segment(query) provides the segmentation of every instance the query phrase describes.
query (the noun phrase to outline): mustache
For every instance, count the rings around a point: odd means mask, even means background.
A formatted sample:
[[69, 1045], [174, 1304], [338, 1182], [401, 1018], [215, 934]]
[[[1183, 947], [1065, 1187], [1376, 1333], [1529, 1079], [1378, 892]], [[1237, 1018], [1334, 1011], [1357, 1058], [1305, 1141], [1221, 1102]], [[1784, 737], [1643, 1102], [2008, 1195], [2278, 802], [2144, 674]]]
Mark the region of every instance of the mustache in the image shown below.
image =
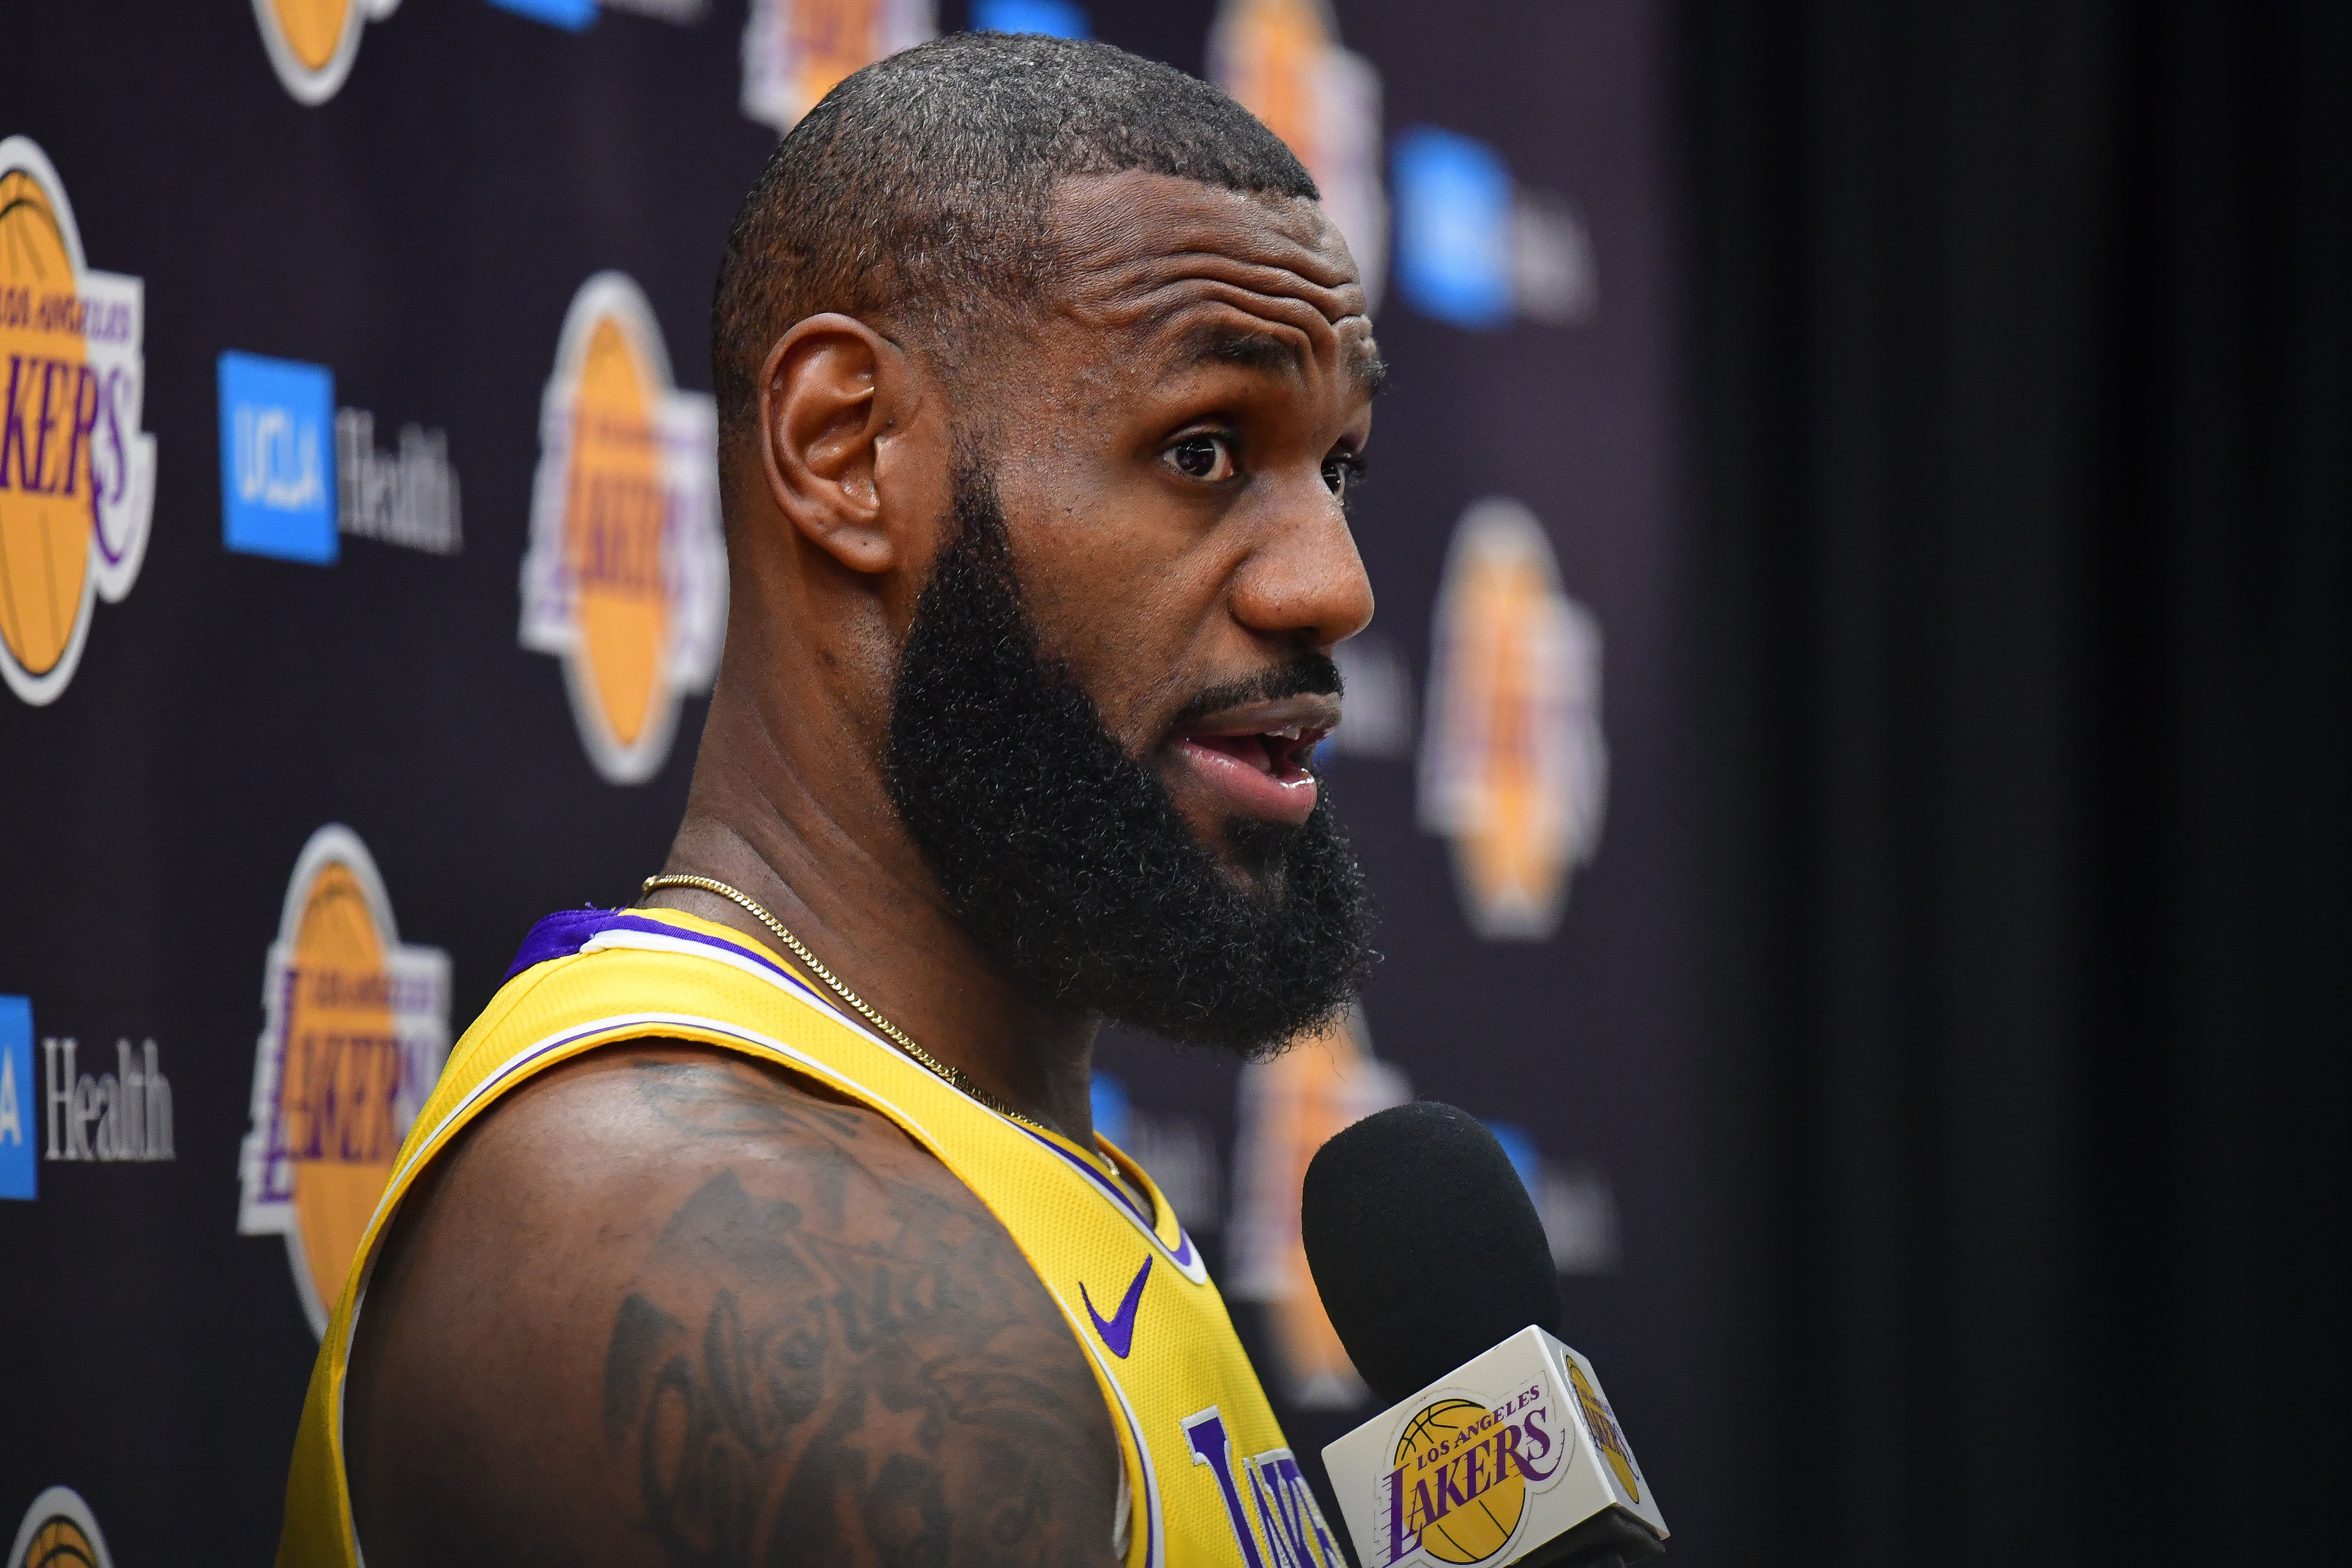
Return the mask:
[[1343, 697], [1344, 686], [1337, 662], [1324, 653], [1307, 653], [1257, 675], [1209, 687], [1195, 694], [1176, 715], [1172, 728], [1244, 704], [1309, 694]]

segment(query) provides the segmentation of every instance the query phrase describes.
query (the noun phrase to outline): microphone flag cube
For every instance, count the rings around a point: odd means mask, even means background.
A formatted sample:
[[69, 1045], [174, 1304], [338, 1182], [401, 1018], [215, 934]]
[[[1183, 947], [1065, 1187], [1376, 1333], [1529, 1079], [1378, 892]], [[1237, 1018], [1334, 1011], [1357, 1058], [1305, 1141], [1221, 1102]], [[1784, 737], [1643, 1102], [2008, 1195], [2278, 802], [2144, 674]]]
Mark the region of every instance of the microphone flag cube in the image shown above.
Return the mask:
[[1326, 1447], [1326, 1467], [1363, 1568], [1558, 1563], [1570, 1558], [1603, 1562], [1612, 1550], [1626, 1563], [1657, 1553], [1667, 1531], [1655, 1500], [1586, 1358], [1538, 1327], [1529, 1326]]

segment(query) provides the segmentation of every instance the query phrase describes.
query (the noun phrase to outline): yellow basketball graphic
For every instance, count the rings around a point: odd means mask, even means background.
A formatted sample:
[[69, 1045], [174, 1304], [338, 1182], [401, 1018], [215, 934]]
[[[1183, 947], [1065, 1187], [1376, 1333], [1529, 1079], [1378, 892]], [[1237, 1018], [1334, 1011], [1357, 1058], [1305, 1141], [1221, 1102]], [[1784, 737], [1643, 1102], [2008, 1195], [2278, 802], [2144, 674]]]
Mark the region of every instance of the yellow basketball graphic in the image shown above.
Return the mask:
[[597, 700], [612, 735], [626, 748], [646, 730], [661, 681], [667, 633], [662, 553], [663, 497], [659, 435], [652, 416], [656, 396], [620, 323], [608, 316], [595, 323], [581, 374], [564, 529], [578, 595], [579, 631]]
[[284, 1236], [299, 1298], [315, 1331], [324, 1332], [330, 1306], [340, 1297], [362, 1237], [387, 1184], [398, 1149], [446, 1055], [449, 970], [446, 952], [399, 942], [387, 894], [365, 845], [350, 828], [331, 824], [314, 832], [297, 860], [264, 971], [265, 1017], [257, 1046], [251, 1102], [252, 1128], [241, 1144], [239, 1234]]
[[1223, 0], [1212, 25], [1207, 51], [1207, 76], [1282, 139], [1303, 163], [1319, 189], [1323, 210], [1342, 234], [1356, 262], [1369, 308], [1377, 310], [1386, 269], [1387, 202], [1381, 181], [1381, 90], [1378, 70], [1367, 59], [1343, 47], [1329, 0]]
[[1490, 1410], [1475, 1403], [1459, 1398], [1441, 1400], [1415, 1415], [1400, 1439], [1392, 1463], [1404, 1475], [1400, 1484], [1411, 1489], [1404, 1508], [1404, 1529], [1419, 1535], [1421, 1546], [1441, 1561], [1460, 1564], [1478, 1563], [1500, 1552], [1512, 1537], [1526, 1506], [1526, 1479], [1507, 1458], [1511, 1448], [1478, 1428], [1490, 1424]]
[[100, 1560], [94, 1547], [79, 1526], [68, 1518], [52, 1518], [37, 1529], [18, 1568], [94, 1568]]
[[1538, 788], [1533, 691], [1528, 679], [1529, 640], [1549, 607], [1550, 586], [1527, 559], [1498, 558], [1473, 562], [1465, 588], [1462, 688], [1485, 704], [1486, 808], [1478, 822], [1458, 840], [1468, 879], [1487, 900], [1513, 893], [1534, 899], [1559, 869], [1537, 816], [1547, 807]]
[[1639, 1480], [1628, 1446], [1609, 1405], [1585, 1375], [1581, 1368], [1570, 1360], [1569, 1369], [1582, 1415], [1596, 1445], [1628, 1498], [1636, 1502], [1642, 1500]]
[[803, 102], [812, 105], [846, 77], [881, 57], [879, 0], [793, 0], [787, 23], [790, 56], [798, 64], [799, 88]]
[[1426, 733], [1421, 754], [1420, 813], [1423, 826], [1452, 839], [1456, 879], [1471, 924], [1481, 936], [1496, 940], [1541, 940], [1554, 930], [1566, 901], [1570, 872], [1597, 850], [1606, 797], [1606, 747], [1600, 725], [1600, 632], [1591, 616], [1561, 591], [1552, 549], [1540, 523], [1518, 502], [1490, 497], [1465, 511], [1449, 552], [1433, 628]]
[[342, 45], [347, 26], [352, 22], [358, 0], [267, 0], [290, 53], [310, 71], [324, 70]]
[[394, 1100], [398, 1090], [401, 1054], [391, 1015], [384, 951], [366, 899], [349, 866], [330, 861], [313, 880], [304, 903], [287, 992], [288, 1008], [279, 1107], [302, 1253], [320, 1300], [336, 1300], [361, 1237], [385, 1185], [401, 1136], [394, 1127]]
[[78, 331], [44, 328], [43, 304], [72, 297], [78, 286], [71, 257], [53, 199], [29, 171], [20, 168], [0, 174], [0, 285], [13, 299], [0, 323], [0, 387], [14, 401], [20, 418], [10, 421], [10, 442], [0, 449], [0, 637], [19, 668], [36, 678], [55, 670], [71, 645], [86, 604], [94, 520], [91, 468], [99, 389]]
[[39, 1493], [26, 1511], [5, 1560], [5, 1568], [110, 1568], [110, 1560], [102, 1533], [84, 1500], [69, 1487], [53, 1486]]
[[1314, 71], [1332, 39], [1317, 0], [1237, 0], [1229, 12], [1232, 80], [1226, 84], [1234, 100], [1252, 112], [1311, 167], [1318, 160], [1318, 130]]
[[661, 330], [641, 289], [625, 274], [604, 271], [582, 285], [566, 314], [541, 405], [540, 464], [533, 489], [530, 546], [523, 563], [519, 639], [523, 647], [561, 656], [579, 736], [597, 770], [611, 782], [633, 785], [655, 776], [669, 752], [681, 694], [709, 689], [725, 633], [726, 565], [717, 495], [717, 419], [711, 396], [675, 388]]
[[314, 106], [333, 98], [353, 68], [366, 23], [386, 17], [396, 9], [401, 0], [251, 0], [266, 54], [284, 87], [298, 102]]
[[96, 602], [121, 603], [135, 583], [146, 553], [155, 473], [155, 438], [142, 430], [144, 291], [141, 279], [89, 268], [64, 184], [38, 144], [23, 135], [0, 139], [0, 397], [7, 400], [0, 424], [0, 683], [31, 706], [55, 702], [73, 679], [86, 646]]
[[936, 35], [936, 0], [750, 0], [742, 40], [742, 112], [785, 132], [847, 75]]

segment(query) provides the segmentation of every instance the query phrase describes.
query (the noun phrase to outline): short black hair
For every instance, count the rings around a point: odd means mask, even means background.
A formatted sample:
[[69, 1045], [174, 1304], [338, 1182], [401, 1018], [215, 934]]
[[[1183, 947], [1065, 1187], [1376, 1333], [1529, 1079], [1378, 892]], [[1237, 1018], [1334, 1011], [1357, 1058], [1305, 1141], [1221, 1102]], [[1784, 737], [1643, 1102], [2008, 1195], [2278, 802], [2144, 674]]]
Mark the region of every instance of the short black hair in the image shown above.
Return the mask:
[[1063, 178], [1142, 169], [1253, 195], [1320, 199], [1313, 179], [1280, 138], [1219, 89], [1181, 71], [1100, 42], [994, 33], [962, 33], [930, 41], [862, 68], [838, 84], [781, 141], [749, 194], [727, 239], [716, 283], [712, 326], [714, 384], [722, 432], [734, 433], [754, 417], [759, 367], [776, 338], [806, 315], [835, 310], [902, 331], [950, 369], [980, 328], [1024, 310], [1041, 295], [1055, 263], [1043, 242], [1053, 186]]

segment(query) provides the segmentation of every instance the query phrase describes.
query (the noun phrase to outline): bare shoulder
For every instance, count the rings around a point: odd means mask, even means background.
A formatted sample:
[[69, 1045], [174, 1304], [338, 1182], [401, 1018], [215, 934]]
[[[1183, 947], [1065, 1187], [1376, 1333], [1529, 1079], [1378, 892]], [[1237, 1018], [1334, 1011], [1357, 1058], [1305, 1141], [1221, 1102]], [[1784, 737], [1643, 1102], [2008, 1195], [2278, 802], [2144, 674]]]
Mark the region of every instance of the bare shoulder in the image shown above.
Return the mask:
[[357, 1328], [345, 1406], [347, 1460], [360, 1538], [371, 1568], [425, 1563], [1069, 1564], [1108, 1563], [1120, 1461], [1106, 1410], [1081, 1349], [1009, 1234], [968, 1189], [882, 1116], [824, 1096], [780, 1070], [698, 1047], [652, 1044], [599, 1052], [519, 1088], [427, 1170], [386, 1237]]

